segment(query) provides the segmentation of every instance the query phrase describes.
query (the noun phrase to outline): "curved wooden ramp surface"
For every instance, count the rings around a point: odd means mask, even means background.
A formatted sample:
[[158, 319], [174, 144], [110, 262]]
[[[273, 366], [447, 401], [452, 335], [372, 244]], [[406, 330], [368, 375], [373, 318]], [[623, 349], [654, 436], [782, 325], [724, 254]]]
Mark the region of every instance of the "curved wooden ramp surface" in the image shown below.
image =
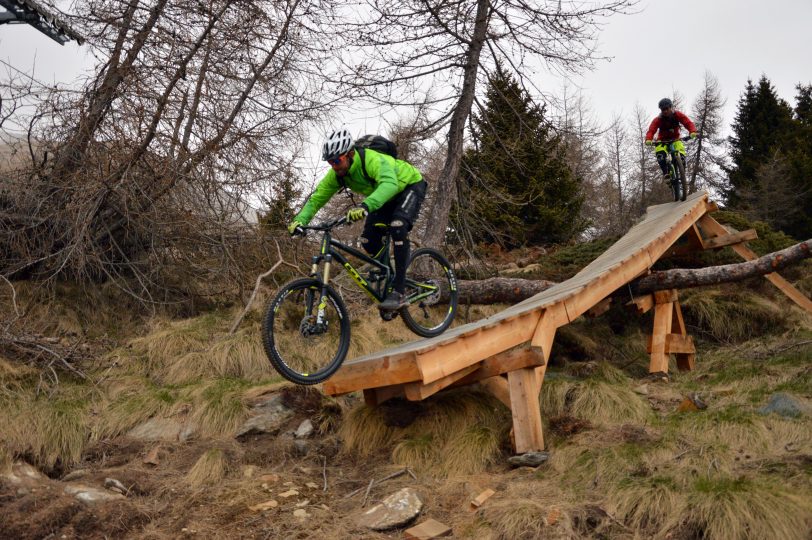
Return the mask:
[[[570, 279], [554, 286], [489, 318], [454, 328], [435, 338], [415, 341], [349, 361], [324, 385], [324, 392], [333, 396], [363, 389], [366, 403], [376, 404], [396, 396], [419, 401], [447, 387], [480, 382], [510, 407], [513, 414], [516, 451], [523, 452], [543, 449], [540, 414], [538, 410], [538, 393], [557, 328], [570, 322], [601, 303], [615, 291], [648, 271], [683, 235], [700, 250], [705, 242], [696, 224], [702, 218], [711, 220], [705, 236], [718, 237], [716, 244], [726, 245], [744, 241], [737, 237], [724, 244], [726, 230], [706, 214], [717, 209], [705, 191], [691, 195], [685, 202], [675, 202], [649, 207], [644, 219], [604, 253]], [[668, 353], [682, 353], [689, 365], [693, 365], [693, 344], [686, 334], [674, 291], [669, 295], [653, 296], [649, 308], [656, 304], [655, 330], [650, 346], [653, 370], [664, 362], [666, 371]], [[516, 348], [529, 342], [531, 347]]]

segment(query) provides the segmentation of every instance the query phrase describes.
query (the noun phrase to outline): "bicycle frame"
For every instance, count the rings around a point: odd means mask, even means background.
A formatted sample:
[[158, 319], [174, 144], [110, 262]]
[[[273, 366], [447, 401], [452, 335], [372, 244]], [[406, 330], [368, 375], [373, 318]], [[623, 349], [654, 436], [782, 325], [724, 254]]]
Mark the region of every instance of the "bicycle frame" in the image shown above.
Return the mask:
[[[332, 238], [331, 228], [345, 222], [343, 218], [334, 222], [315, 227], [306, 227], [310, 229], [323, 231], [320, 253], [312, 257], [311, 277], [318, 277], [318, 268], [320, 263], [324, 263], [321, 281], [324, 287], [329, 284], [331, 268], [334, 260], [343, 266], [355, 283], [375, 302], [380, 303], [385, 299], [394, 279], [394, 272], [391, 266], [361, 251]], [[349, 261], [342, 251], [372, 266], [381, 273], [381, 277], [373, 284], [366, 280]], [[436, 286], [416, 282], [407, 278], [407, 284], [425, 290], [419, 294], [408, 297], [410, 304], [428, 297], [437, 290]], [[388, 262], [390, 241], [387, 234], [379, 257], [383, 260]], [[321, 311], [324, 300], [324, 294], [322, 290], [322, 298], [319, 305]]]

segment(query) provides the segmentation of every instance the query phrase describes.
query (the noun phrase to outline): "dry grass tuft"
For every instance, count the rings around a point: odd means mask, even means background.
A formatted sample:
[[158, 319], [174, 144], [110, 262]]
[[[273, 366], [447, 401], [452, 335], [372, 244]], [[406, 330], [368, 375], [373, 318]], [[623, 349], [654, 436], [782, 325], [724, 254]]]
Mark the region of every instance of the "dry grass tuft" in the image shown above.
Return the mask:
[[542, 387], [540, 399], [541, 408], [545, 416], [551, 417], [562, 416], [573, 416], [589, 421], [596, 425], [621, 422], [643, 423], [652, 419], [651, 407], [645, 400], [630, 389], [630, 379], [620, 371], [605, 362], [600, 362], [587, 380], [547, 379]]
[[0, 439], [4, 440], [9, 451], [14, 455], [26, 455], [39, 467], [50, 469], [59, 464], [66, 466], [79, 462], [90, 435], [90, 406], [94, 395], [92, 389], [70, 386], [64, 382], [53, 396], [47, 396], [21, 393], [2, 404], [6, 414], [0, 429]]
[[118, 387], [113, 390], [116, 396], [106, 403], [93, 429], [93, 440], [101, 440], [118, 436], [155, 416], [164, 416], [170, 413], [178, 401], [178, 391], [172, 388], [158, 387], [150, 381], [140, 378], [119, 381]]
[[365, 405], [360, 405], [350, 411], [339, 430], [339, 435], [342, 440], [345, 453], [363, 457], [368, 456], [392, 443], [395, 435], [395, 429], [389, 427], [385, 424], [381, 407], [369, 407]]
[[197, 461], [189, 471], [186, 476], [186, 481], [193, 487], [198, 488], [218, 483], [225, 477], [228, 471], [228, 463], [224, 452], [220, 449], [213, 448], [206, 451]]
[[198, 427], [201, 434], [215, 438], [226, 437], [232, 437], [236, 431], [245, 419], [247, 412], [247, 407], [243, 398], [244, 392], [249, 383], [243, 380], [235, 379], [216, 379], [196, 390], [193, 394], [196, 403], [196, 407], [192, 414], [192, 420]]
[[760, 295], [753, 294], [745, 289], [724, 287], [717, 289], [704, 288], [700, 291], [687, 292], [683, 298], [682, 305], [687, 323], [697, 328], [706, 335], [721, 343], [739, 343], [752, 337], [752, 328], [758, 328], [760, 334], [778, 333], [787, 329], [795, 324], [792, 312]]
[[697, 537], [714, 538], [761, 539], [765, 538], [804, 539], [808, 537], [807, 519], [812, 517], [810, 501], [766, 483], [753, 481], [745, 478], [718, 477], [709, 479], [697, 479], [692, 486], [688, 501], [685, 505], [687, 513], [673, 517], [680, 521], [670, 528], [698, 532]]
[[4, 445], [0, 445], [0, 475], [6, 474], [11, 471], [11, 469], [13, 462], [13, 458], [10, 451]]
[[[563, 531], [557, 531], [548, 526], [547, 521], [552, 509], [532, 499], [523, 498], [521, 499], [511, 499], [495, 502], [483, 508], [478, 514], [490, 525], [495, 540], [534, 540], [540, 538], [564, 538]], [[559, 519], [565, 516], [559, 515]]]

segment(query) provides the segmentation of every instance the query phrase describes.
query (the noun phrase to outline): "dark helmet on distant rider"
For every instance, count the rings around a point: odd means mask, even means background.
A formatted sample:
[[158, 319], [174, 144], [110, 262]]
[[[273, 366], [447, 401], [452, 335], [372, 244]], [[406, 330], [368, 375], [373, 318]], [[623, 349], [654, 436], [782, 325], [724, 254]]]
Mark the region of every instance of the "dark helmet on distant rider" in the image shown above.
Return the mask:
[[329, 134], [324, 141], [322, 152], [322, 159], [326, 161], [327, 160], [334, 159], [348, 152], [353, 146], [354, 142], [350, 133], [345, 127]]
[[664, 110], [673, 107], [673, 103], [671, 99], [667, 98], [664, 98], [659, 101], [658, 106], [660, 110]]

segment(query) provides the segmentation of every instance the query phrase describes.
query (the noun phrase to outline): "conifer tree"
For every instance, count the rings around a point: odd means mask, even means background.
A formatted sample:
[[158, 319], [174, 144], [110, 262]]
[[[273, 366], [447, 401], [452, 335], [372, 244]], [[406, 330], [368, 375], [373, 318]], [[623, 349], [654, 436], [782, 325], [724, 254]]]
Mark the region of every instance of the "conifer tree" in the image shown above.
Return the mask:
[[582, 200], [579, 191], [579, 183], [565, 163], [564, 152], [559, 139], [551, 130], [545, 118], [545, 107], [535, 104], [510, 73], [499, 66], [490, 79], [482, 109], [472, 120], [475, 146], [467, 151], [464, 157], [460, 199], [455, 215], [469, 225], [476, 224], [479, 230], [474, 237], [481, 241], [497, 242], [508, 247], [532, 244], [566, 241], [582, 230], [585, 224], [578, 217]]
[[757, 189], [756, 180], [756, 173], [760, 165], [773, 159], [775, 151], [784, 148], [792, 132], [792, 108], [783, 100], [778, 97], [770, 81], [763, 75], [755, 86], [752, 80], [748, 80], [745, 90], [739, 101], [737, 111], [732, 128], [734, 134], [729, 137], [731, 149], [732, 166], [729, 170], [729, 188], [726, 194], [728, 206], [739, 207], [742, 203], [742, 191]]

